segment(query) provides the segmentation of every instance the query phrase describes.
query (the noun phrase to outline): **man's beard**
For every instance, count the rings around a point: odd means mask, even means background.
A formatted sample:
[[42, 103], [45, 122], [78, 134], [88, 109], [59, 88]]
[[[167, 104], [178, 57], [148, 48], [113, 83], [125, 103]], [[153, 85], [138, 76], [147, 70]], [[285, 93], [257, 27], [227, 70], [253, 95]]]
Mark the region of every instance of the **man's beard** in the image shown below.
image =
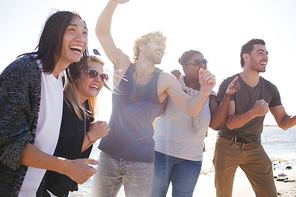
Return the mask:
[[154, 52], [153, 52], [149, 50], [147, 53], [145, 51], [145, 55], [146, 59], [147, 59], [155, 64], [160, 64], [162, 60], [162, 58], [157, 57]]
[[261, 72], [265, 72], [267, 70], [265, 69], [260, 69], [260, 67], [261, 67], [259, 63], [257, 63], [251, 56], [251, 69], [259, 73]]

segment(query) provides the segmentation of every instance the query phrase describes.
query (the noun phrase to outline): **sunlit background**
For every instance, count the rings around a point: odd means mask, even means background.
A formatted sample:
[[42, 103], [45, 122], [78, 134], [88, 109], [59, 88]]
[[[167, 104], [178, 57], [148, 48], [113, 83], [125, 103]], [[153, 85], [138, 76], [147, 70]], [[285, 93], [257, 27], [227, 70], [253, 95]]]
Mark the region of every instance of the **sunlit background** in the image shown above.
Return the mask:
[[[142, 35], [151, 31], [161, 30], [168, 38], [167, 47], [167, 53], [159, 67], [168, 72], [174, 69], [182, 69], [177, 61], [183, 52], [190, 49], [200, 50], [209, 62], [208, 67], [216, 76], [217, 84], [213, 90], [217, 90], [222, 80], [241, 71], [239, 54], [242, 44], [253, 38], [265, 39], [269, 55], [269, 61], [266, 72], [262, 76], [276, 85], [280, 92], [283, 104], [288, 114], [296, 114], [295, 98], [296, 94], [294, 89], [296, 82], [295, 70], [296, 34], [296, 0], [290, 0], [184, 0], [180, 1], [174, 0], [131, 0], [130, 2], [118, 7], [113, 18], [112, 33], [117, 46], [132, 58], [132, 49], [134, 40]], [[108, 72], [112, 73], [112, 65], [108, 60], [101, 47], [95, 35], [95, 27], [97, 19], [104, 8], [108, 0], [17, 0], [4, 1], [0, 0], [0, 21], [1, 27], [0, 36], [1, 40], [0, 55], [0, 72], [20, 54], [33, 51], [37, 44], [42, 27], [47, 17], [57, 9], [75, 11], [79, 13], [86, 22], [89, 30], [89, 46], [90, 52], [95, 48], [99, 50], [106, 65]], [[111, 93], [104, 90], [99, 94], [100, 110], [100, 120], [109, 120], [111, 108]], [[276, 124], [270, 113], [266, 117], [265, 124]]]

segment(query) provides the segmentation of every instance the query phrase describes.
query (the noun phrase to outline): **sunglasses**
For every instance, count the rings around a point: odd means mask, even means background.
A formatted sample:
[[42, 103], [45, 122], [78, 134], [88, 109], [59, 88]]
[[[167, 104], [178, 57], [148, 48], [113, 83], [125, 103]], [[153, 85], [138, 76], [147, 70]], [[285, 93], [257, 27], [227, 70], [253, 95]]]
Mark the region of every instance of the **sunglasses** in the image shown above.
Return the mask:
[[202, 64], [207, 65], [208, 61], [205, 59], [202, 60], [202, 61], [198, 59], [197, 59], [192, 62], [186, 63], [185, 65], [193, 64], [194, 66], [198, 67], [202, 65]]
[[109, 76], [105, 73], [99, 73], [98, 71], [94, 70], [90, 69], [92, 70], [89, 70], [87, 71], [88, 77], [93, 79], [94, 78], [98, 77], [99, 74], [101, 79], [101, 80], [105, 82], [107, 82], [109, 78]]
[[93, 49], [93, 53], [96, 55], [102, 56], [101, 55], [98, 51], [97, 49]]

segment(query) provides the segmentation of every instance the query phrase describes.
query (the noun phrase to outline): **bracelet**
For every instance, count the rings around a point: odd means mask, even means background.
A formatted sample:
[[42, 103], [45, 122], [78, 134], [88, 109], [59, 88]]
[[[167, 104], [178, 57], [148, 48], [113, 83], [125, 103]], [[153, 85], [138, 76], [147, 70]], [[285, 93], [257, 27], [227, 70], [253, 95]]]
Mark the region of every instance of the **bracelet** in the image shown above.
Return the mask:
[[85, 134], [86, 135], [88, 139], [90, 144], [94, 144], [93, 143], [90, 138], [88, 133], [86, 131]]

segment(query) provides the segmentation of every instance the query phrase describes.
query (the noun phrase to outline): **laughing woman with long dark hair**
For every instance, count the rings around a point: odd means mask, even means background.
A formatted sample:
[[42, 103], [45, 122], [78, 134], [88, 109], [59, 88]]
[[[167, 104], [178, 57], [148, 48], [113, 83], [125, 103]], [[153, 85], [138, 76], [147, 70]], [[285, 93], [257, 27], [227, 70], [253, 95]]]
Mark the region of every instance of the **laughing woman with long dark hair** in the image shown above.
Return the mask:
[[80, 16], [76, 13], [65, 11], [57, 11], [48, 18], [42, 31], [38, 46], [36, 48], [35, 52], [23, 54], [16, 60], [4, 69], [0, 76], [0, 184], [0, 196], [40, 196], [37, 190], [45, 173], [46, 169], [58, 172], [67, 175], [79, 183], [83, 183], [97, 171], [93, 168], [88, 166], [89, 163], [93, 164], [97, 164], [97, 162], [85, 159], [83, 160], [68, 160], [52, 156], [58, 140], [62, 117], [63, 103], [63, 76], [62, 71], [66, 69], [70, 64], [81, 61], [82, 57], [87, 55], [86, 50], [88, 42], [88, 31], [85, 23]]

